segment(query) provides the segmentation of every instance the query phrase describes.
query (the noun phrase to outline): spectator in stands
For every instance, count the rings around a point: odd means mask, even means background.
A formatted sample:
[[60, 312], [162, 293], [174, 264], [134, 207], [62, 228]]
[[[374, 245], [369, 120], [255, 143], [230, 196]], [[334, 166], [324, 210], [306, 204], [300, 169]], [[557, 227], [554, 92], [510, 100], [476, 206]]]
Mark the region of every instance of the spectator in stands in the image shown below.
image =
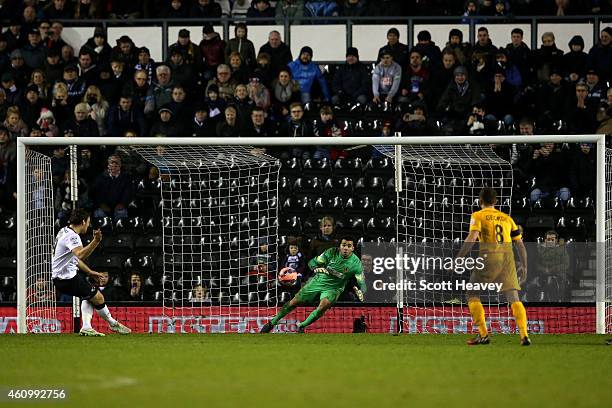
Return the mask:
[[463, 23], [468, 24], [472, 21], [474, 21], [474, 23], [478, 23], [481, 20], [475, 19], [473, 17], [481, 15], [480, 14], [478, 10], [478, 1], [474, 0], [470, 0], [466, 2], [465, 7], [463, 14], [463, 18], [464, 17], [461, 21]]
[[57, 137], [59, 134], [59, 128], [56, 124], [55, 119], [53, 112], [46, 108], [42, 108], [40, 115], [37, 121], [35, 127], [37, 126], [40, 132], [42, 137]]
[[[194, 71], [194, 73], [200, 72], [202, 61], [202, 57], [199, 46], [190, 41], [190, 31], [186, 29], [181, 29], [178, 34], [177, 42], [171, 45], [168, 49], [167, 55], [172, 55], [173, 50], [180, 50], [182, 54], [185, 64], [191, 67]], [[139, 69], [145, 69], [144, 65], [136, 68]]]
[[423, 60], [430, 64], [439, 64], [441, 60], [441, 51], [439, 47], [431, 40], [431, 34], [426, 30], [422, 30], [417, 35], [417, 43], [411, 51], [416, 51], [420, 53]]
[[535, 177], [535, 183], [534, 187], [530, 193], [530, 199], [533, 204], [541, 198], [545, 198], [550, 196], [554, 196], [566, 202], [571, 196], [569, 186], [570, 184], [569, 175], [566, 169], [570, 162], [567, 150], [553, 143], [545, 143], [538, 149], [533, 149], [533, 154], [531, 159], [527, 164], [525, 169], [530, 178]]
[[74, 17], [76, 19], [99, 19], [103, 17], [103, 11], [102, 2], [94, 0], [77, 0], [75, 8]]
[[533, 56], [533, 62], [536, 75], [538, 81], [544, 81], [548, 80], [550, 73], [553, 69], [561, 70], [563, 65], [563, 51], [557, 48], [555, 42], [555, 35], [551, 32], [544, 32], [541, 37], [542, 43], [540, 48], [534, 51]]
[[504, 73], [505, 80], [508, 84], [513, 86], [515, 91], [522, 90], [523, 86], [523, 79], [521, 75], [520, 71], [516, 65], [510, 60], [509, 56], [509, 52], [504, 48], [499, 48], [495, 58], [496, 62], [494, 69], [494, 71], [501, 67]]
[[50, 102], [51, 97], [50, 92], [50, 87], [45, 75], [44, 71], [40, 69], [36, 69], [32, 71], [28, 85], [29, 86], [35, 86], [37, 89], [39, 98], [42, 102], [46, 103]]
[[57, 186], [65, 176], [65, 172], [69, 169], [69, 162], [64, 146], [55, 146], [53, 150], [53, 155], [51, 158], [51, 172], [54, 186]]
[[530, 82], [532, 75], [531, 50], [523, 41], [524, 32], [521, 28], [516, 28], [511, 31], [511, 42], [505, 46], [508, 53], [508, 57], [519, 70], [523, 81], [526, 85]]
[[359, 60], [359, 54], [357, 48], [349, 47], [346, 53], [346, 64], [341, 65], [337, 70], [334, 76], [332, 87], [333, 94], [332, 101], [333, 105], [339, 105], [345, 103], [353, 104], [358, 103], [364, 106], [368, 101], [368, 96], [370, 84], [370, 76], [365, 66]]
[[485, 106], [481, 103], [477, 103], [472, 107], [472, 111], [467, 118], [466, 129], [470, 135], [491, 135], [495, 134], [496, 123], [494, 115], [487, 115]]
[[185, 63], [184, 52], [178, 48], [174, 48], [171, 52], [168, 64], [172, 73], [172, 78], [174, 83], [183, 85], [187, 89], [194, 89], [197, 81], [197, 74], [194, 67], [192, 65]]
[[484, 57], [488, 65], [492, 65], [495, 58], [497, 52], [497, 48], [493, 45], [490, 39], [488, 29], [485, 27], [480, 27], [477, 32], [477, 41], [472, 48], [472, 53], [480, 52]]
[[62, 78], [63, 74], [63, 70], [64, 66], [60, 59], [60, 55], [57, 51], [53, 50], [48, 50], [46, 60], [43, 67], [41, 67], [44, 71], [45, 76], [47, 83], [51, 84], [55, 83]]
[[24, 87], [27, 83], [29, 76], [29, 69], [25, 66], [25, 62], [21, 50], [17, 49], [12, 51], [10, 56], [11, 60], [11, 63], [7, 72], [6, 73], [11, 74], [15, 83], [19, 87]]
[[289, 113], [289, 105], [295, 102], [301, 101], [300, 90], [299, 84], [291, 78], [291, 73], [289, 69], [283, 68], [279, 73], [277, 78], [272, 82], [271, 92], [272, 104], [272, 113], [277, 118], [285, 118]]
[[214, 120], [209, 117], [209, 107], [205, 104], [198, 104], [195, 109], [194, 116], [190, 122], [190, 126], [186, 129], [192, 137], [212, 137], [216, 136], [216, 124]]
[[6, 102], [10, 106], [18, 105], [21, 101], [21, 91], [17, 86], [15, 82], [14, 76], [10, 72], [6, 72], [2, 74], [1, 81], [2, 90], [3, 90]]
[[138, 62], [138, 49], [131, 38], [127, 35], [123, 35], [116, 41], [117, 45], [113, 49], [111, 53], [111, 61], [118, 61], [123, 62], [125, 70], [130, 71], [129, 75], [131, 75], [131, 71]]
[[73, 18], [73, 12], [70, 7], [66, 5], [66, 0], [53, 0], [42, 8], [39, 14], [39, 19], [54, 20], [65, 20]]
[[313, 135], [313, 129], [311, 123], [304, 118], [304, 108], [300, 102], [294, 102], [289, 106], [290, 118], [289, 120], [281, 124], [279, 136], [286, 137], [309, 137]]
[[97, 26], [94, 31], [94, 36], [87, 41], [84, 46], [90, 49], [95, 53], [96, 57], [95, 59], [98, 65], [99, 66], [110, 63], [110, 61], [112, 50], [109, 44], [108, 44], [106, 35], [104, 31], [103, 27]]
[[151, 58], [150, 54], [150, 50], [146, 47], [141, 47], [138, 51], [138, 63], [134, 67], [135, 72], [140, 71], [144, 71], [147, 76], [146, 85], [150, 86], [153, 81], [155, 74], [156, 62]]
[[74, 53], [74, 49], [69, 45], [65, 45], [61, 48], [60, 52], [61, 62], [65, 65], [63, 66], [71, 65], [75, 65], [78, 63], [78, 59], [75, 57]]
[[402, 70], [399, 64], [393, 60], [393, 56], [390, 50], [383, 50], [380, 56], [381, 60], [376, 66], [372, 75], [372, 85], [373, 101], [376, 105], [382, 102], [392, 103], [399, 90], [401, 81]]
[[320, 221], [320, 231], [315, 238], [311, 241], [309, 251], [311, 257], [315, 257], [321, 255], [325, 250], [338, 246], [338, 240], [335, 233], [336, 224], [334, 218], [328, 215], [322, 217]]
[[0, 130], [0, 182], [6, 182], [6, 177], [9, 171], [9, 166], [15, 165], [16, 155], [17, 151], [15, 142], [10, 138], [9, 132], [7, 128], [1, 125]]
[[596, 126], [595, 118], [599, 102], [595, 105], [589, 103], [588, 96], [588, 86], [582, 81], [575, 85], [575, 98], [569, 98], [570, 101], [567, 107], [564, 119], [567, 121], [568, 131], [574, 134], [590, 134], [594, 133]]
[[45, 50], [44, 46], [41, 42], [40, 34], [37, 28], [33, 28], [27, 33], [28, 43], [22, 49], [22, 55], [26, 66], [31, 69], [34, 69], [42, 66], [45, 60]]
[[111, 107], [108, 114], [108, 136], [121, 137], [128, 131], [134, 131], [139, 136], [144, 136], [146, 128], [144, 118], [142, 113], [140, 110], [133, 107], [133, 98], [129, 95], [122, 95], [119, 100], [118, 104]]
[[423, 64], [423, 55], [415, 48], [410, 53], [410, 62], [406, 69], [402, 74], [402, 81], [400, 87], [400, 94], [398, 101], [403, 103], [407, 103], [424, 100], [424, 85], [429, 80], [430, 72]]
[[584, 40], [581, 35], [576, 35], [569, 41], [568, 45], [570, 49], [570, 52], [563, 55], [562, 60], [564, 76], [572, 83], [575, 83], [579, 80], [585, 78], [587, 67], [587, 55], [584, 51]]
[[402, 67], [406, 66], [409, 61], [409, 47], [405, 44], [399, 42], [400, 34], [397, 28], [393, 27], [387, 31], [387, 44], [379, 49], [378, 56], [378, 63], [382, 60], [384, 53], [388, 53], [392, 56], [394, 61]]
[[493, 76], [494, 64], [489, 62], [489, 60], [485, 54], [481, 51], [473, 51], [471, 58], [471, 64], [469, 67], [469, 74], [471, 82], [478, 85], [480, 89], [486, 88], [490, 80]]
[[37, 28], [37, 19], [36, 10], [33, 6], [29, 5], [24, 5], [22, 15], [22, 25], [21, 30], [27, 37], [27, 33], [31, 31], [32, 28]]
[[218, 94], [220, 98], [226, 101], [231, 101], [234, 96], [237, 84], [237, 82], [231, 76], [231, 69], [227, 64], [222, 64], [217, 67], [217, 73], [216, 77], [208, 81], [207, 88], [207, 93], [211, 85], [216, 85], [218, 89]]
[[209, 108], [209, 116], [216, 124], [224, 120], [223, 113], [227, 105], [226, 101], [219, 97], [219, 88], [215, 83], [208, 85], [207, 92], [207, 97], [205, 101]]
[[8, 67], [10, 63], [10, 54], [8, 49], [8, 45], [5, 34], [4, 33], [0, 33], [0, 72], [4, 72]]
[[592, 176], [596, 174], [596, 151], [593, 144], [585, 143], [581, 143], [578, 149], [572, 153], [571, 160], [570, 171], [569, 171], [572, 194], [576, 197], [594, 197], [595, 191], [595, 178]]
[[61, 22], [57, 21], [53, 21], [47, 37], [44, 42], [45, 47], [49, 50], [53, 49], [61, 53], [63, 48], [68, 44], [63, 40], [62, 35], [64, 26]]
[[166, 8], [160, 13], [160, 17], [165, 18], [185, 18], [189, 17], [189, 10], [183, 0], [173, 0], [168, 4], [166, 4]]
[[214, 77], [218, 66], [224, 62], [225, 58], [225, 53], [226, 43], [221, 38], [219, 34], [215, 32], [211, 24], [208, 23], [203, 26], [203, 38], [199, 45], [202, 58], [203, 58], [203, 79], [207, 81]]
[[249, 97], [247, 88], [244, 84], [240, 84], [236, 86], [234, 97], [230, 102], [236, 108], [237, 112], [237, 121], [239, 129], [245, 129], [247, 124], [250, 122], [249, 116], [250, 118], [251, 111], [254, 106], [253, 101]]
[[600, 106], [600, 102], [606, 98], [607, 85], [600, 80], [598, 72], [593, 68], [587, 70], [586, 74], [586, 78], [585, 82], [588, 88], [587, 103], [592, 110], [596, 109]]
[[304, 0], [279, 0], [276, 4], [275, 10], [276, 18], [276, 24], [280, 25], [284, 24], [285, 18], [292, 24], [300, 24], [300, 20], [304, 14]]
[[133, 76], [133, 80], [125, 85], [122, 92], [122, 95], [128, 95], [132, 97], [134, 105], [134, 107], [143, 114], [146, 103], [150, 86], [148, 84], [150, 81], [146, 70], [136, 70]]
[[[281, 70], [276, 70], [271, 64], [271, 60], [270, 56], [266, 53], [260, 53], [257, 57], [257, 64], [253, 72], [256, 75], [260, 78], [262, 82], [266, 87], [270, 87], [273, 81], [277, 74]], [[288, 69], [285, 65], [281, 69]]]
[[90, 191], [95, 209], [93, 217], [100, 218], [110, 215], [116, 220], [129, 217], [127, 208], [132, 199], [132, 188], [131, 177], [126, 173], [122, 172], [121, 167], [122, 163], [119, 155], [111, 155], [108, 159], [108, 165], [107, 170], [98, 176], [91, 187]]
[[430, 110], [435, 111], [438, 102], [441, 96], [449, 84], [454, 78], [454, 69], [456, 68], [457, 64], [456, 54], [450, 49], [446, 48], [443, 53], [442, 58], [442, 64], [432, 67], [429, 83], [427, 87], [427, 92], [424, 93], [425, 99]]
[[6, 118], [6, 113], [11, 104], [8, 103], [6, 99], [6, 93], [2, 86], [0, 86], [0, 122], [3, 122]]
[[292, 72], [292, 76], [300, 85], [302, 103], [307, 105], [311, 100], [312, 87], [315, 80], [318, 82], [321, 89], [323, 100], [328, 102], [330, 99], [330, 95], [327, 83], [320, 70], [317, 64], [313, 63], [312, 60], [313, 52], [311, 47], [306, 46], [301, 49], [299, 58], [289, 64], [289, 68]]
[[254, 105], [263, 109], [267, 111], [271, 104], [271, 99], [269, 90], [262, 83], [260, 78], [256, 75], [252, 75], [247, 86], [248, 97], [250, 98]]
[[[275, 11], [274, 7], [271, 7], [269, 0], [253, 0], [250, 7], [247, 12], [247, 18], [268, 18], [271, 20], [273, 20], [275, 16]], [[263, 24], [268, 23], [265, 21], [251, 21], [251, 24]]]
[[190, 12], [190, 18], [220, 18], [222, 15], [222, 10], [220, 5], [213, 0], [195, 0]]
[[79, 53], [78, 74], [80, 78], [81, 78], [88, 84], [94, 83], [97, 79], [99, 75], [96, 64], [95, 64], [91, 50], [83, 47]]
[[[402, 115], [401, 119], [395, 124], [395, 130], [405, 136], [436, 135], [437, 131], [435, 124], [428, 118], [426, 105], [421, 101], [415, 101], [410, 107], [408, 111]], [[383, 134], [383, 136], [390, 136], [390, 125], [387, 129], [387, 134]]]
[[68, 90], [68, 101], [67, 101], [70, 106], [73, 106], [80, 101], [85, 93], [86, 89], [86, 84], [83, 79], [78, 77], [78, 70], [76, 65], [69, 65], [64, 68], [63, 77], [63, 81], [66, 85]]
[[246, 24], [240, 22], [236, 24], [234, 29], [235, 37], [228, 41], [225, 51], [225, 62], [229, 64], [230, 62], [230, 57], [233, 52], [238, 52], [245, 66], [250, 69], [255, 67], [256, 63], [256, 58], [254, 45], [252, 41], [247, 38], [248, 34], [248, 30]]
[[73, 137], [100, 137], [97, 124], [89, 115], [91, 109], [87, 103], [82, 102], [77, 104], [74, 109], [74, 117], [69, 121], [63, 124], [63, 135]]
[[262, 46], [259, 50], [258, 56], [263, 53], [267, 54], [270, 58], [270, 64], [274, 72], [274, 76], [280, 69], [288, 65], [293, 59], [290, 48], [281, 40], [281, 34], [275, 30], [270, 32], [267, 43]]
[[156, 75], [157, 81], [150, 86], [145, 105], [144, 112], [145, 116], [150, 116], [159, 110], [160, 107], [170, 102], [171, 98], [172, 87], [175, 85], [171, 75], [171, 69], [166, 65], [161, 65], [156, 68]]
[[143, 0], [133, 0], [129, 1], [113, 0], [110, 5], [109, 10], [109, 17], [112, 19], [125, 19], [123, 20], [141, 18], [143, 11]]
[[[321, 107], [319, 111], [320, 115], [320, 120], [315, 122], [313, 131], [315, 137], [343, 137], [348, 135], [348, 130], [335, 120], [333, 111], [331, 107], [326, 105]], [[348, 155], [344, 150], [334, 148], [330, 149], [323, 146], [316, 146], [313, 156], [314, 159], [318, 159], [325, 158], [335, 160], [338, 158], [344, 158]]]
[[211, 302], [210, 294], [207, 287], [204, 285], [199, 284], [195, 286], [192, 291], [192, 296], [190, 300], [192, 303], [201, 302], [205, 302], [207, 303]]
[[341, 6], [340, 15], [348, 17], [359, 17], [368, 15], [368, 6], [366, 0], [344, 0]]
[[159, 109], [158, 114], [158, 118], [151, 128], [150, 133], [150, 137], [176, 137], [181, 136], [182, 127], [180, 123], [177, 121], [173, 112], [169, 105], [164, 105]]
[[462, 66], [457, 66], [454, 71], [454, 79], [447, 87], [442, 95], [437, 107], [438, 114], [443, 117], [446, 122], [446, 131], [451, 130], [456, 132], [463, 128], [465, 118], [467, 118], [472, 106], [479, 102], [481, 98], [480, 91], [476, 85], [471, 83], [468, 79], [468, 73], [466, 68]]
[[305, 282], [310, 276], [307, 266], [307, 262], [305, 256], [301, 251], [296, 237], [288, 237], [286, 253], [284, 255], [280, 260], [279, 265], [279, 271], [287, 267], [293, 269], [296, 273], [303, 275], [301, 280]]
[[189, 122], [193, 116], [193, 109], [192, 105], [188, 99], [185, 87], [181, 85], [175, 85], [172, 90], [172, 99], [168, 106], [172, 111], [174, 120], [181, 124], [185, 124]]
[[569, 300], [567, 291], [569, 287], [568, 281], [570, 261], [565, 245], [560, 243], [559, 236], [556, 231], [552, 230], [546, 232], [544, 244], [538, 244], [537, 250], [536, 265], [534, 276], [527, 285], [527, 294], [529, 301], [540, 302], [565, 302]]
[[486, 89], [486, 111], [489, 113], [487, 119], [494, 121], [503, 121], [507, 127], [511, 126], [514, 121], [513, 115], [515, 96], [516, 92], [514, 87], [506, 81], [506, 71], [503, 66], [498, 65], [495, 70], [493, 80], [488, 85]]
[[612, 80], [612, 27], [606, 27], [601, 32], [599, 42], [590, 49], [588, 56], [588, 66], [597, 70], [600, 74], [602, 80], [607, 81]]
[[569, 95], [570, 91], [567, 85], [563, 80], [559, 69], [553, 68], [550, 73], [550, 79], [545, 83], [540, 85], [537, 91], [537, 101], [536, 105], [538, 114], [538, 122], [544, 126], [547, 126], [554, 122], [562, 119]]
[[598, 123], [597, 134], [612, 134], [612, 88], [607, 89], [607, 99], [601, 102], [597, 114], [596, 119]]
[[82, 102], [87, 103], [90, 109], [89, 116], [90, 114], [91, 119], [95, 121], [98, 127], [99, 134], [104, 137], [107, 133], [106, 129], [107, 115], [109, 108], [109, 104], [102, 95], [98, 87], [94, 85], [90, 85], [87, 89]]
[[28, 129], [31, 129], [34, 125], [40, 114], [43, 104], [39, 97], [38, 87], [31, 85], [26, 88], [25, 93], [25, 98], [23, 98], [21, 103], [19, 106], [22, 118]]
[[125, 294], [123, 294], [120, 287], [115, 287], [107, 271], [100, 272], [101, 276], [98, 282], [98, 290], [103, 294], [105, 301], [119, 301], [125, 299]]
[[471, 53], [471, 47], [469, 43], [463, 42], [463, 32], [458, 29], [451, 29], [449, 33], [449, 40], [443, 53], [450, 49], [459, 65], [465, 65], [467, 62]]
[[134, 271], [130, 273], [129, 284], [130, 288], [126, 300], [131, 301], [146, 301], [153, 300], [153, 296], [150, 292], [150, 290], [143, 285], [143, 279], [140, 273]]
[[3, 122], [3, 126], [8, 130], [10, 139], [13, 141], [16, 141], [17, 137], [26, 137], [29, 133], [28, 128], [24, 121], [21, 118], [21, 114], [19, 108], [16, 106], [12, 106], [8, 108], [5, 121]]
[[[252, 110], [250, 116], [250, 122], [246, 132], [245, 136], [250, 137], [270, 137], [275, 136], [274, 131], [266, 119], [265, 114], [265, 110], [260, 107], [256, 106]], [[263, 148], [260, 148], [259, 151], [265, 153], [267, 149]]]
[[217, 124], [216, 131], [216, 135], [219, 137], [241, 137], [241, 131], [238, 120], [238, 111], [234, 105], [230, 105], [225, 108], [224, 114], [225, 120]]
[[238, 83], [243, 84], [247, 83], [250, 75], [249, 70], [243, 62], [242, 58], [238, 52], [233, 52], [230, 56], [229, 65], [231, 69], [231, 75]]

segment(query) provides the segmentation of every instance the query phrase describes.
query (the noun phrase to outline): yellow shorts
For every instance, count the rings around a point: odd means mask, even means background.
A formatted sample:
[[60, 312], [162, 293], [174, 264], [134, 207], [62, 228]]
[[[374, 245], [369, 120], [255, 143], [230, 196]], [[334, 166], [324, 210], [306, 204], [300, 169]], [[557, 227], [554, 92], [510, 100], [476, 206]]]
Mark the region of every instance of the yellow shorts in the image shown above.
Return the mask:
[[503, 283], [501, 290], [502, 292], [510, 290], [520, 290], [513, 252], [505, 252], [503, 253], [489, 253], [485, 258], [485, 267], [481, 270], [473, 270], [470, 279], [470, 283]]

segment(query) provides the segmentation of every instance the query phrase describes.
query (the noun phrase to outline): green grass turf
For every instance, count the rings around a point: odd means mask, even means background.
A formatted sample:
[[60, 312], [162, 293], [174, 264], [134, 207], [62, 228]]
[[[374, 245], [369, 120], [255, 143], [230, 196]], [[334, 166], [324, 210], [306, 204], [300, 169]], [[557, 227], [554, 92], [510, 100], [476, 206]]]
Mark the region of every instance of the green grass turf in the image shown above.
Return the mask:
[[502, 406], [521, 407], [573, 407], [612, 406], [612, 346], [604, 346], [605, 337], [593, 335], [551, 335], [533, 336], [533, 346], [520, 348], [517, 336], [494, 336], [492, 345], [473, 347], [465, 346], [466, 335], [407, 335], [399, 336], [366, 334], [350, 335], [290, 335], [270, 334], [266, 335], [111, 335], [104, 338], [82, 338], [75, 335], [0, 335], [0, 386], [5, 394], [8, 388], [65, 388], [69, 395], [63, 406], [146, 407], [158, 406], [173, 407], [189, 406], [290, 407], [457, 407]]

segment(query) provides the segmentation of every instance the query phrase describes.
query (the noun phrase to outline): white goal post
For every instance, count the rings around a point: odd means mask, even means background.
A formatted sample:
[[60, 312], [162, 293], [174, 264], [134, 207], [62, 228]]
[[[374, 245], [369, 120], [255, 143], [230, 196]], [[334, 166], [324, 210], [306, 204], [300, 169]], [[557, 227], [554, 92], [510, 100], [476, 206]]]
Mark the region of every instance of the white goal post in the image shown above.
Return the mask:
[[[26, 272], [26, 235], [27, 207], [25, 186], [26, 182], [26, 149], [30, 146], [104, 145], [127, 146], [156, 146], [160, 145], [177, 146], [291, 146], [299, 145], [308, 146], [322, 145], [327, 146], [377, 146], [386, 145], [390, 146], [409, 145], [522, 144], [547, 143], [596, 143], [597, 159], [595, 212], [596, 234], [596, 242], [602, 244], [606, 242], [606, 199], [606, 158], [605, 135], [533, 135], [525, 136], [511, 135], [509, 136], [444, 136], [422, 137], [347, 137], [340, 138], [328, 137], [294, 138], [172, 138], [114, 138], [110, 137], [88, 138], [38, 138], [20, 137], [17, 141], [17, 255], [17, 325], [19, 333], [27, 333], [26, 314], [27, 301]], [[607, 290], [606, 279], [606, 251], [602, 250], [604, 246], [598, 244], [596, 283], [596, 333], [605, 333], [609, 318], [606, 314]], [[395, 148], [396, 154], [401, 154], [401, 149]]]

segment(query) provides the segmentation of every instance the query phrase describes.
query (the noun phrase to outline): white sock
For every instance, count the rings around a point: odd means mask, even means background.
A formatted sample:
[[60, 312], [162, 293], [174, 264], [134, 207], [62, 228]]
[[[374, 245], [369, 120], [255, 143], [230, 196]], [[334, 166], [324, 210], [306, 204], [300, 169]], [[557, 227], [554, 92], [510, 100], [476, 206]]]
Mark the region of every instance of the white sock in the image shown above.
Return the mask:
[[82, 328], [83, 329], [92, 329], [91, 322], [93, 315], [93, 311], [94, 309], [92, 304], [87, 300], [83, 300], [81, 303]]
[[113, 318], [112, 318], [111, 314], [107, 306], [105, 304], [104, 308], [100, 309], [96, 309], [97, 313], [106, 321], [111, 325], [114, 325], [118, 322]]

